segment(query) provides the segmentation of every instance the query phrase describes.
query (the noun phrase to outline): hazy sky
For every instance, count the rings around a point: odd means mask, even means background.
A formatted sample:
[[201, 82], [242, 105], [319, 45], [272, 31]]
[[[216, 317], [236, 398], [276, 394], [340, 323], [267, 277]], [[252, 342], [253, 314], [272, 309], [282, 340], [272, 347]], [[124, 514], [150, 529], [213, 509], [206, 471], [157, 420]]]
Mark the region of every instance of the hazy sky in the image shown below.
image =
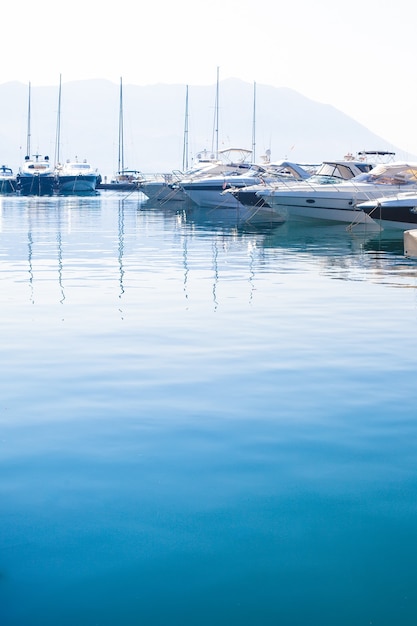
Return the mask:
[[313, 100], [333, 105], [407, 153], [417, 154], [417, 129], [414, 123], [417, 109], [417, 91], [413, 60], [415, 55], [415, 19], [411, 1], [357, 0], [343, 3], [332, 0], [259, 1], [237, 0], [168, 0], [125, 2], [109, 2], [93, 0], [73, 0], [68, 4], [53, 0], [22, 1], [2, 6], [1, 68], [0, 82], [18, 81], [35, 85], [58, 85], [60, 73], [64, 82], [96, 78], [105, 78], [117, 83], [146, 85], [157, 83], [200, 85], [214, 85], [218, 66], [221, 80], [232, 76], [253, 83], [290, 88]]

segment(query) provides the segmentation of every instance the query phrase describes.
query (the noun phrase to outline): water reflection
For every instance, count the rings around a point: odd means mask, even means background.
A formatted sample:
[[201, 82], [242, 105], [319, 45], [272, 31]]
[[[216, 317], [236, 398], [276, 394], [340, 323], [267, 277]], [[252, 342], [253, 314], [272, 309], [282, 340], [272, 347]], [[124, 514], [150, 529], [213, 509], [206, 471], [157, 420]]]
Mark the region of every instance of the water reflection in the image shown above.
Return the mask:
[[415, 465], [416, 348], [412, 331], [417, 317], [414, 293], [391, 285], [415, 287], [415, 264], [402, 256], [401, 240], [321, 226], [248, 226], [233, 218], [226, 223], [184, 207], [158, 209], [143, 205], [137, 197], [104, 196], [90, 199], [15, 199], [2, 205], [0, 244], [2, 267], [1, 310], [3, 330], [0, 422], [2, 515], [0, 539], [0, 623], [14, 626], [110, 624], [272, 625], [397, 623], [398, 606], [402, 605], [401, 626], [414, 626], [417, 605], [415, 564], [417, 479]]
[[[219, 213], [202, 209], [184, 208], [181, 214], [181, 223], [184, 228], [203, 233], [210, 232], [217, 235], [221, 233], [224, 237], [246, 240], [251, 251], [252, 264], [254, 260], [253, 250], [258, 250], [258, 256], [262, 256], [262, 251], [297, 254], [301, 258], [310, 257], [322, 260], [324, 265], [331, 269], [329, 276], [333, 276], [338, 267], [341, 271], [338, 278], [358, 280], [358, 270], [363, 270], [362, 279], [374, 279], [386, 271], [388, 275], [415, 278], [415, 260], [405, 258], [403, 246], [403, 232], [398, 230], [388, 231], [363, 227], [351, 229], [342, 224], [327, 224], [320, 221], [302, 222], [288, 222], [278, 225], [259, 224], [255, 225], [239, 220], [238, 211], [233, 215], [232, 211], [227, 211], [227, 219], [222, 219]], [[372, 270], [376, 275], [367, 275], [365, 270]], [[263, 260], [267, 259], [268, 255], [263, 254]]]
[[58, 207], [57, 214], [57, 239], [58, 249], [57, 253], [58, 259], [58, 280], [62, 297], [61, 296], [60, 303], [63, 304], [65, 297], [63, 282], [63, 265], [62, 244], [61, 221], [61, 217], [62, 213]]
[[188, 257], [187, 238], [183, 236], [183, 257], [184, 275], [183, 286], [185, 298], [188, 299], [188, 294], [187, 287], [189, 270], [188, 263]]
[[123, 264], [124, 242], [124, 210], [125, 200], [119, 200], [118, 205], [118, 255], [120, 274], [120, 293], [119, 298], [121, 299], [124, 292], [123, 281], [124, 271]]
[[[125, 197], [57, 198], [2, 199], [2, 220], [1, 245], [7, 261], [15, 266], [22, 257], [26, 238], [26, 268], [30, 290], [30, 302], [35, 303], [36, 289], [40, 295], [43, 281], [53, 282], [54, 266], [60, 304], [64, 304], [75, 283], [117, 280], [119, 312], [123, 314], [121, 302], [126, 296], [126, 280], [134, 286], [141, 278], [140, 269], [150, 263], [162, 267], [165, 259], [165, 271], [172, 262], [169, 251], [178, 249], [182, 271], [182, 291], [188, 304], [191, 289], [195, 288], [194, 278], [201, 276], [210, 264], [212, 299], [215, 311], [219, 304], [219, 286], [222, 282], [234, 280], [237, 271], [245, 275], [250, 287], [249, 302], [253, 297], [257, 278], [266, 272], [292, 272], [307, 262], [319, 263], [322, 273], [332, 279], [374, 281], [399, 286], [415, 287], [416, 271], [415, 260], [405, 258], [403, 250], [403, 236], [401, 231], [373, 231], [347, 230], [344, 225], [305, 224], [290, 222], [277, 225], [248, 223], [240, 220], [238, 211], [227, 210], [224, 216], [218, 211], [200, 209], [179, 202], [153, 207], [136, 196], [130, 195]], [[161, 240], [155, 240], [153, 228], [157, 223], [161, 226], [164, 234]], [[117, 267], [117, 276], [110, 270]], [[156, 249], [162, 250], [157, 257]]]
[[403, 245], [403, 233], [399, 231], [349, 231], [341, 225], [324, 225], [320, 224], [298, 225], [288, 223], [266, 235], [263, 242], [264, 248], [272, 250], [290, 251], [297, 254], [302, 258], [309, 257], [320, 261], [324, 272], [330, 277], [347, 280], [379, 280], [400, 286], [405, 286], [403, 280], [409, 278], [413, 279], [413, 283], [406, 286], [414, 286], [414, 280], [417, 275], [415, 262], [405, 259]]
[[34, 303], [33, 284], [33, 267], [32, 262], [33, 246], [32, 227], [31, 229], [30, 217], [28, 217], [27, 242], [28, 240], [28, 270], [29, 278], [30, 296], [30, 300], [32, 304]]

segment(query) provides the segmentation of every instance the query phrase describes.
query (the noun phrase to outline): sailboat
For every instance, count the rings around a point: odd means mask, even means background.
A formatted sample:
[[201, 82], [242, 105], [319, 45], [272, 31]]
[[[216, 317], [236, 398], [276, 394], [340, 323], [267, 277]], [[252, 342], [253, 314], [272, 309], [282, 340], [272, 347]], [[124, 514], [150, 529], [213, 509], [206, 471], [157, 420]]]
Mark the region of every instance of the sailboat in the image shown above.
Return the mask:
[[182, 162], [183, 171], [179, 171], [175, 170], [171, 173], [167, 173], [148, 175], [146, 179], [141, 182], [140, 189], [149, 200], [159, 202], [165, 202], [175, 200], [183, 201], [187, 199], [181, 188], [176, 184], [185, 176], [184, 172], [188, 171], [188, 116], [189, 88], [186, 84], [185, 109], [184, 136], [183, 143], [183, 164]]
[[109, 183], [105, 182], [101, 182], [98, 186], [99, 189], [108, 190], [127, 191], [136, 189], [142, 177], [141, 173], [137, 170], [126, 169], [124, 161], [124, 127], [123, 104], [123, 82], [121, 77], [120, 80], [119, 103], [119, 125], [118, 148], [118, 169], [116, 173]]
[[16, 178], [18, 192], [22, 195], [52, 195], [54, 190], [55, 182], [54, 168], [48, 156], [43, 157], [38, 153], [31, 156], [31, 84], [29, 81], [28, 100], [27, 146], [26, 154], [24, 164], [20, 167]]
[[56, 189], [58, 194], [66, 195], [71, 194], [90, 194], [95, 193], [97, 182], [101, 179], [98, 170], [93, 168], [86, 160], [79, 161], [77, 157], [73, 160], [68, 159], [65, 163], [61, 164], [60, 159], [60, 146], [61, 116], [61, 77], [60, 75], [59, 86], [58, 113], [57, 120], [57, 127], [55, 153], [55, 161]]
[[[150, 201], [163, 202], [179, 201], [186, 202], [190, 199], [183, 187], [184, 182], [203, 180], [229, 172], [234, 173], [242, 167], [240, 163], [243, 153], [247, 156], [252, 151], [237, 149], [219, 150], [219, 68], [217, 68], [215, 107], [212, 143], [211, 151], [205, 150], [199, 152], [193, 166], [188, 170], [188, 84], [186, 88], [185, 122], [184, 133], [183, 164], [183, 171], [176, 170], [168, 174], [157, 174], [143, 181], [140, 188]], [[238, 154], [239, 166], [233, 160], [233, 155]]]

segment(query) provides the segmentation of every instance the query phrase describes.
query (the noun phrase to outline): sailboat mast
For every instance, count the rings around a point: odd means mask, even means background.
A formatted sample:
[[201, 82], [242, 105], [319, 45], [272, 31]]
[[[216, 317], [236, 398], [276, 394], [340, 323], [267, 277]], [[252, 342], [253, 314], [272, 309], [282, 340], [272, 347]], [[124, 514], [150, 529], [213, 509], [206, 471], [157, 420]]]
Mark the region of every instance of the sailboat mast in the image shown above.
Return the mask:
[[123, 85], [122, 78], [120, 78], [120, 94], [119, 117], [119, 142], [118, 165], [118, 171], [119, 173], [124, 171], [124, 139], [123, 116]]
[[184, 135], [183, 154], [183, 160], [182, 167], [183, 171], [188, 171], [188, 134], [189, 130], [188, 125], [188, 94], [189, 88], [187, 84], [186, 89], [185, 115]]
[[256, 82], [254, 82], [253, 97], [253, 113], [252, 134], [252, 162], [255, 163], [256, 161]]
[[215, 158], [218, 159], [219, 151], [219, 67], [217, 67], [216, 93], [215, 103], [214, 126], [214, 134], [212, 142], [212, 154], [214, 151], [214, 144], [215, 146]]
[[31, 151], [31, 84], [29, 81], [28, 96], [28, 109], [27, 130], [27, 141], [26, 154], [29, 158], [30, 157]]
[[59, 82], [58, 108], [57, 117], [57, 125], [56, 134], [55, 149], [55, 153], [54, 166], [56, 167], [60, 162], [60, 150], [61, 118], [61, 75], [60, 73]]
[[216, 92], [216, 104], [217, 102], [216, 111], [216, 159], [218, 159], [219, 153], [219, 67], [217, 67], [217, 71]]

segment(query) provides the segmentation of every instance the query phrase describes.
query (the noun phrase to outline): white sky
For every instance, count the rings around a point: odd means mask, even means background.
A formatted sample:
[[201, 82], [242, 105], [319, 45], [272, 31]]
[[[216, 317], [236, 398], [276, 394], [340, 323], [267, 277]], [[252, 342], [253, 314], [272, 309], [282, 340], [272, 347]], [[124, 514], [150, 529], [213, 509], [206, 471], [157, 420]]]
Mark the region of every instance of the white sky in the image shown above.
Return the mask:
[[353, 0], [343, 3], [332, 0], [299, 0], [284, 2], [280, 0], [150, 0], [118, 3], [94, 0], [73, 0], [69, 4], [55, 0], [21, 1], [2, 5], [1, 67], [0, 82], [18, 81], [35, 85], [58, 85], [60, 73], [64, 82], [96, 78], [105, 78], [117, 83], [145, 85], [157, 83], [200, 85], [214, 85], [218, 66], [221, 79], [233, 77], [254, 83], [290, 88], [313, 100], [333, 105], [407, 153], [417, 154], [417, 130], [414, 120], [417, 109], [417, 87], [414, 73], [415, 19], [411, 0]]

